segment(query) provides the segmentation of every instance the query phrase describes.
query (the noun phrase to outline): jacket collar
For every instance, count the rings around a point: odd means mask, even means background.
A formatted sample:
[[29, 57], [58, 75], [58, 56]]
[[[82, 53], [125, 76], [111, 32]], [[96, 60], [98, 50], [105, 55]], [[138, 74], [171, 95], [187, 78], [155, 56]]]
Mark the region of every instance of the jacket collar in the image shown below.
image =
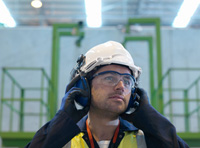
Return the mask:
[[[139, 129], [137, 128], [132, 124], [129, 122], [125, 120], [124, 121], [121, 117], [119, 118], [120, 122], [120, 131], [136, 131]], [[86, 121], [88, 117], [88, 115], [87, 115], [83, 117], [77, 124], [80, 129], [82, 132], [86, 132], [87, 131], [86, 128]]]

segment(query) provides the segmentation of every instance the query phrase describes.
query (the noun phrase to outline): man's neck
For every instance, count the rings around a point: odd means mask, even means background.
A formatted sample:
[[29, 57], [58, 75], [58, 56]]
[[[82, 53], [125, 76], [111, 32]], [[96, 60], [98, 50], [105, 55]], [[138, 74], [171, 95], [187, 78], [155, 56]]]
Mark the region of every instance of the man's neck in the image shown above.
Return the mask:
[[104, 115], [102, 114], [96, 114], [93, 112], [89, 112], [88, 117], [88, 124], [92, 134], [94, 137], [96, 141], [107, 140], [111, 140], [117, 127], [119, 123], [119, 119], [116, 115], [116, 117], [111, 117], [113, 118]]

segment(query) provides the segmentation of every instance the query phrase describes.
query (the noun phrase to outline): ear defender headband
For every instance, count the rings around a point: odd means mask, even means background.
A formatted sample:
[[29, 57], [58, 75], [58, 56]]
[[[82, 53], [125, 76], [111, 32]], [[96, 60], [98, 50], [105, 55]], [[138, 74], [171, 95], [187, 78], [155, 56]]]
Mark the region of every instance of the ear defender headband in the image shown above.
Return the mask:
[[76, 100], [80, 105], [85, 106], [89, 103], [90, 99], [90, 87], [88, 81], [86, 77], [86, 74], [81, 71], [80, 69], [85, 62], [85, 57], [82, 53], [78, 59], [77, 58], [77, 63], [76, 68], [72, 70], [71, 75], [71, 79], [72, 79], [70, 83], [68, 85], [65, 92], [66, 94], [72, 87], [76, 87], [82, 89], [88, 93], [88, 97], [83, 97], [83, 96], [76, 98]]

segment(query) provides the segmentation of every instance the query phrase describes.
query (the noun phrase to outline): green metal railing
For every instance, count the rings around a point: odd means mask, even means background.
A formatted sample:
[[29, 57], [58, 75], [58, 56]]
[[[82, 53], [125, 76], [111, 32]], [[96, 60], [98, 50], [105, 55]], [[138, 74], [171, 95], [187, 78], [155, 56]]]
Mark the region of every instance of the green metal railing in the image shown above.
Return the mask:
[[[170, 68], [163, 76], [162, 70], [161, 41], [160, 18], [130, 18], [127, 23], [126, 30], [127, 35], [124, 40], [123, 44], [125, 45], [127, 41], [136, 41], [138, 40], [143, 41], [147, 41], [149, 44], [149, 53], [150, 79], [151, 101], [153, 107], [157, 109], [160, 113], [167, 117], [173, 122], [175, 123], [174, 118], [180, 117], [184, 119], [182, 124], [184, 124], [184, 131], [177, 131], [179, 136], [183, 139], [188, 143], [190, 147], [200, 147], [200, 92], [199, 88], [200, 82], [200, 77], [198, 77], [192, 82], [188, 82], [184, 86], [186, 88], [175, 88], [173, 83], [178, 83], [178, 80], [173, 81], [172, 78], [173, 77], [172, 73], [175, 71], [180, 71], [182, 76], [183, 75], [188, 72], [194, 71], [200, 73], [200, 68]], [[156, 42], [156, 52], [155, 57], [153, 53], [152, 42], [153, 36], [146, 37], [142, 36], [143, 37], [137, 36], [130, 36], [131, 30], [131, 25], [135, 24], [150, 25], [155, 27], [155, 37], [154, 41]], [[177, 103], [175, 102], [179, 102], [178, 107], [182, 106], [183, 109], [182, 113], [176, 113], [173, 107], [173, 103]], [[191, 125], [190, 118], [196, 118], [195, 123], [199, 127], [195, 131], [191, 129], [191, 126], [194, 125], [194, 121]], [[181, 98], [173, 98], [175, 92], [179, 92], [183, 94]], [[195, 102], [196, 106], [192, 108], [190, 107], [191, 102]], [[193, 91], [193, 97], [189, 94]], [[153, 66], [154, 61], [156, 62], [155, 67]], [[174, 125], [177, 127], [179, 125]], [[163, 85], [165, 86], [163, 89]], [[195, 88], [195, 95], [194, 93]]]
[[58, 99], [57, 101], [58, 93], [58, 83], [59, 77], [58, 79], [59, 71], [59, 63], [60, 57], [59, 59], [60, 49], [60, 41], [61, 37], [67, 37], [65, 36], [72, 37], [77, 37], [77, 39], [75, 42], [78, 47], [81, 46], [81, 41], [83, 40], [84, 36], [84, 32], [81, 31], [82, 26], [81, 23], [77, 23], [79, 24], [53, 24], [53, 29], [52, 48], [52, 55], [51, 74], [51, 80], [54, 91], [50, 94], [50, 103], [49, 101], [50, 109], [50, 118], [53, 118], [55, 114], [57, 111], [57, 105]]
[[[191, 146], [200, 146], [200, 68], [171, 68], [163, 75], [162, 80], [159, 84], [158, 88], [154, 91], [154, 97], [158, 97], [159, 86], [162, 86], [163, 92], [163, 98], [164, 102], [163, 115], [169, 118], [169, 120], [173, 123], [175, 122], [174, 119], [181, 118], [184, 122], [180, 125], [184, 124], [184, 128], [181, 132], [177, 131], [180, 137], [184, 139]], [[177, 85], [178, 81], [182, 82], [185, 84], [179, 86]], [[198, 127], [195, 130], [195, 131], [190, 128], [195, 125]], [[188, 81], [184, 79], [180, 79], [186, 77], [192, 77]], [[178, 105], [179, 106], [173, 106], [174, 104], [172, 103], [178, 103]], [[190, 122], [192, 117], [194, 120], [196, 122]], [[177, 112], [177, 107], [181, 110]], [[174, 126], [178, 127], [178, 124]]]
[[[164, 115], [169, 116], [170, 119], [173, 123], [173, 118], [174, 116], [179, 117], [184, 117], [185, 119], [185, 132], [189, 132], [190, 131], [189, 127], [189, 118], [195, 113], [197, 113], [197, 117], [198, 117], [197, 121], [198, 123], [198, 127], [197, 131], [200, 132], [200, 112], [199, 114], [200, 108], [200, 97], [199, 93], [200, 91], [199, 87], [200, 81], [200, 68], [170, 68], [163, 77], [163, 82], [165, 79], [169, 79], [166, 81], [168, 81], [167, 88], [164, 88], [164, 92], [167, 92], [169, 97], [168, 101], [165, 103], [164, 104], [164, 108], [168, 107], [169, 105], [169, 114], [164, 113]], [[174, 88], [172, 82], [172, 73], [178, 71], [183, 71], [187, 72], [191, 71], [195, 71], [199, 72], [199, 75], [194, 81], [190, 82], [190, 85], [185, 85], [185, 89], [184, 87], [180, 88]], [[184, 112], [181, 114], [174, 114], [172, 104], [174, 102], [183, 102]], [[174, 92], [179, 92], [183, 94], [183, 98], [174, 98], [172, 94]], [[189, 103], [192, 102], [196, 102], [196, 108], [191, 108], [192, 111], [189, 111]], [[192, 89], [194, 91], [193, 94], [192, 99], [189, 94], [189, 93]], [[193, 89], [194, 87], [195, 89], [195, 90]], [[183, 72], [182, 74], [184, 74]]]
[[124, 46], [126, 46], [126, 43], [136, 41], [144, 41], [148, 43], [149, 57], [149, 63], [150, 71], [149, 69], [150, 79], [150, 84], [151, 100], [152, 98], [151, 102], [152, 106], [154, 106], [156, 109], [157, 105], [157, 100], [154, 99], [157, 99], [152, 97], [154, 96], [152, 96], [154, 92], [155, 86], [154, 74], [154, 70], [155, 70], [154, 66], [153, 62], [154, 64], [153, 48], [153, 38], [150, 36], [125, 36], [123, 43]]
[[[24, 129], [25, 125], [25, 117], [32, 117], [37, 119], [38, 123], [38, 128], [42, 126], [42, 124], [49, 120], [50, 113], [49, 108], [49, 95], [50, 91], [53, 91], [51, 81], [47, 74], [43, 68], [23, 68], [19, 67], [19, 68], [6, 67], [2, 69], [1, 97], [0, 123], [0, 136], [2, 137], [2, 141], [4, 146], [13, 146], [11, 144], [12, 142], [14, 145], [17, 140], [17, 138], [19, 142], [19, 135], [23, 136], [22, 142], [26, 142], [25, 138], [31, 139], [35, 132], [36, 131], [27, 131]], [[24, 76], [17, 77], [16, 75], [25, 74], [28, 72], [34, 76], [32, 76], [34, 81], [38, 80], [36, 86], [23, 86], [22, 81], [26, 80]], [[36, 106], [40, 109], [34, 113], [31, 109], [25, 111], [26, 103], [32, 104], [37, 103]], [[37, 94], [38, 95], [30, 95], [30, 92]], [[2, 126], [4, 122], [6, 122], [6, 126]], [[37, 78], [35, 78], [34, 74], [37, 73]], [[12, 140], [14, 141], [10, 141], [10, 137]], [[14, 146], [21, 145], [19, 144], [15, 145]], [[28, 84], [30, 82], [25, 82]]]
[[[125, 37], [125, 43], [126, 41], [141, 40], [145, 41], [144, 40], [148, 41], [150, 50], [150, 58], [152, 58], [153, 57], [150, 62], [150, 77], [151, 85], [150, 90], [151, 88], [151, 93], [152, 105], [161, 113], [163, 113], [163, 99], [162, 95], [163, 90], [162, 89], [162, 85], [160, 85], [160, 87], [157, 92], [157, 95], [160, 96], [156, 98], [152, 97], [154, 86], [153, 86], [156, 82], [154, 82], [154, 75], [157, 73], [156, 77], [157, 79], [157, 83], [161, 81], [162, 75], [162, 66], [161, 41], [161, 35], [160, 22], [160, 18], [129, 18], [126, 27], [126, 33], [129, 34], [130, 34], [131, 30], [131, 25], [138, 24], [146, 25], [155, 27], [155, 40], [154, 38], [156, 45], [155, 44], [156, 50], [156, 55], [154, 56], [153, 51], [151, 51], [153, 44], [152, 40], [150, 36], [145, 37], [129, 37], [131, 36]], [[152, 68], [153, 64], [153, 58], [156, 63], [156, 67], [154, 69]], [[156, 70], [155, 73], [152, 71]]]

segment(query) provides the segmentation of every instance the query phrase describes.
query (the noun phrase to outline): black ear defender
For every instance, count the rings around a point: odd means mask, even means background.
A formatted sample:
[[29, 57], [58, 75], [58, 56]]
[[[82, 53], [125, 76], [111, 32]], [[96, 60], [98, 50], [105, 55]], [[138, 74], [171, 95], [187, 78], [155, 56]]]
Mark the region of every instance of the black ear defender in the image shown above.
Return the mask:
[[127, 109], [126, 109], [125, 113], [129, 113], [128, 114], [131, 112], [134, 112], [139, 106], [140, 97], [139, 96], [136, 92], [136, 87], [134, 87], [133, 89], [132, 87], [131, 95]]
[[140, 75], [138, 70], [138, 77], [136, 78], [135, 85], [132, 89], [131, 91], [131, 95], [128, 106], [126, 112], [129, 112], [132, 107], [132, 111], [134, 108], [135, 110], [139, 107], [140, 97], [137, 93], [137, 88], [139, 84], [138, 81], [139, 83], [139, 75]]
[[78, 59], [77, 58], [77, 63], [76, 68], [73, 68], [71, 74], [71, 81], [69, 85], [68, 83], [68, 85], [65, 92], [66, 94], [72, 87], [76, 87], [82, 89], [88, 93], [88, 96], [86, 97], [81, 96], [81, 97], [76, 98], [76, 101], [81, 105], [85, 107], [89, 102], [90, 98], [90, 89], [88, 81], [86, 77], [85, 76], [87, 75], [82, 72], [81, 71], [80, 69], [85, 62], [85, 57], [82, 53]]

